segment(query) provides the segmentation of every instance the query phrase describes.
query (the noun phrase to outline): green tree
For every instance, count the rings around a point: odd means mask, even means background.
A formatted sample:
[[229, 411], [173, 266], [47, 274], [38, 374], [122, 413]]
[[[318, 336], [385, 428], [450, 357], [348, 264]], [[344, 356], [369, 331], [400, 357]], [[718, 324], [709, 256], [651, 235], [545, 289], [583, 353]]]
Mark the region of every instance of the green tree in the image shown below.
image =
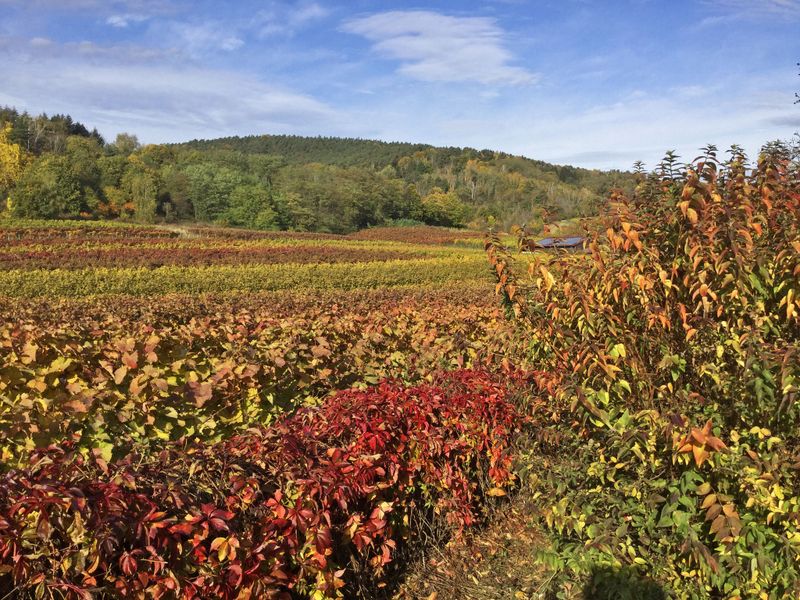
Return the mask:
[[89, 212], [95, 214], [101, 202], [101, 173], [98, 162], [102, 154], [102, 148], [96, 139], [92, 137], [71, 136], [66, 139], [65, 156], [75, 177], [81, 186], [83, 208]]
[[109, 146], [109, 151], [113, 154], [117, 154], [125, 156], [128, 156], [140, 148], [140, 145], [137, 136], [126, 133], [119, 133], [116, 137], [115, 142]]
[[231, 225], [249, 227], [260, 229], [277, 229], [277, 215], [271, 205], [270, 192], [262, 186], [255, 184], [238, 185], [232, 192], [229, 198], [229, 206], [220, 219]]
[[127, 157], [120, 155], [101, 156], [97, 161], [97, 166], [100, 173], [100, 183], [101, 187], [119, 187], [128, 165]]
[[422, 199], [422, 206], [424, 221], [432, 225], [449, 226], [463, 226], [466, 220], [468, 211], [466, 206], [453, 191], [445, 192], [439, 188], [434, 188], [431, 192]]
[[383, 181], [380, 189], [376, 192], [378, 196], [378, 210], [382, 221], [390, 221], [406, 219], [415, 220], [422, 220], [423, 216], [422, 202], [415, 186], [410, 184], [405, 184], [401, 179], [389, 179]]
[[72, 170], [77, 179], [85, 186], [92, 187], [98, 186], [100, 182], [100, 170], [98, 164], [98, 160], [102, 154], [102, 150], [98, 143], [94, 138], [88, 137], [70, 136], [66, 141], [65, 155], [69, 162]]
[[173, 165], [168, 165], [161, 169], [161, 176], [164, 188], [165, 201], [171, 205], [175, 218], [180, 219], [192, 219], [194, 216], [194, 211], [191, 200], [191, 183], [189, 177], [177, 167]]
[[235, 188], [244, 183], [244, 176], [240, 173], [226, 167], [221, 167], [208, 163], [189, 166], [185, 172], [189, 179], [190, 187], [190, 195], [194, 211], [194, 215], [197, 220], [209, 222], [217, 219], [226, 211], [230, 204], [230, 196]]
[[312, 231], [317, 230], [317, 217], [315, 212], [304, 205], [299, 194], [292, 192], [286, 192], [282, 191], [273, 195], [273, 200], [279, 228], [283, 230], [306, 231]]
[[163, 145], [149, 144], [137, 150], [136, 153], [138, 157], [148, 168], [155, 169], [159, 169], [167, 164], [171, 164], [175, 162], [175, 152], [173, 148]]
[[11, 196], [14, 215], [27, 218], [66, 218], [79, 216], [84, 209], [81, 183], [72, 169], [68, 157], [46, 154], [29, 165], [20, 178]]
[[129, 161], [129, 167], [122, 180], [122, 186], [127, 200], [133, 207], [135, 220], [151, 224], [155, 219], [157, 214], [159, 190], [159, 182], [157, 174], [149, 168], [136, 156], [132, 156]]

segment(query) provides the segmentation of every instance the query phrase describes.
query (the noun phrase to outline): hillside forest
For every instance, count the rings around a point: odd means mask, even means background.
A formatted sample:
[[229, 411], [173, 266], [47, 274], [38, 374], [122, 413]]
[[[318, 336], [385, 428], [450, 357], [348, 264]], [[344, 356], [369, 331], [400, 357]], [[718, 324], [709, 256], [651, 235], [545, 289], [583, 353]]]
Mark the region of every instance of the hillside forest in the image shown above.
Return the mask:
[[633, 173], [592, 170], [555, 165], [494, 151], [341, 138], [265, 135], [192, 141], [187, 143], [141, 145], [135, 135], [121, 133], [109, 144], [99, 133], [66, 115], [36, 116], [7, 107], [0, 110], [0, 215], [36, 219], [114, 219], [141, 222], [196, 222], [255, 229], [347, 233], [373, 226], [415, 224], [450, 226], [483, 226], [489, 219], [503, 227], [520, 223], [538, 223], [544, 218], [565, 219], [595, 214], [602, 198], [615, 188], [633, 188]]

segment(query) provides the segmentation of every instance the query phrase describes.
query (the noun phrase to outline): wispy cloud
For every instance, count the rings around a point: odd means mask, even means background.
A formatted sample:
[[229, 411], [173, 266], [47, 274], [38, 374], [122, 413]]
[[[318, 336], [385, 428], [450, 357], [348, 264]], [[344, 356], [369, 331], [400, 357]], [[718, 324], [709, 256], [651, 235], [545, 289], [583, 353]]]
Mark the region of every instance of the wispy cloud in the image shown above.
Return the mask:
[[51, 10], [67, 11], [86, 10], [101, 10], [113, 13], [152, 14], [170, 12], [174, 9], [174, 3], [170, 0], [39, 0], [0, 0], [0, 6], [24, 7], [29, 8], [33, 7]]
[[150, 18], [148, 15], [125, 13], [123, 14], [116, 14], [112, 15], [106, 19], [106, 24], [119, 28], [127, 28], [129, 25], [134, 24], [142, 23], [146, 21]]
[[710, 4], [715, 4], [722, 8], [757, 15], [789, 16], [800, 17], [800, 0], [710, 0]]
[[766, 121], [767, 123], [773, 125], [790, 128], [795, 128], [796, 131], [800, 129], [800, 114], [794, 112], [769, 118]]
[[266, 83], [254, 77], [238, 73], [188, 64], [179, 52], [135, 46], [104, 46], [93, 43], [61, 44], [43, 39], [28, 41], [0, 39], [0, 59], [10, 67], [3, 72], [6, 84], [0, 92], [0, 104], [14, 104], [34, 112], [44, 111], [69, 113], [109, 134], [131, 129], [147, 142], [173, 141], [180, 139], [260, 132], [287, 132], [302, 131], [309, 135], [319, 132], [324, 124], [336, 119], [336, 111], [309, 95]]
[[514, 85], [535, 83], [538, 79], [538, 75], [522, 67], [512, 64], [514, 58], [504, 45], [505, 32], [500, 28], [494, 19], [482, 17], [454, 17], [430, 11], [391, 11], [349, 20], [343, 26], [344, 31], [362, 36], [372, 42], [374, 51], [384, 57], [401, 61], [399, 72], [406, 76], [423, 81], [462, 82], [475, 82], [483, 84], [505, 84]]
[[251, 25], [259, 37], [263, 38], [275, 35], [293, 35], [304, 26], [329, 16], [330, 11], [319, 3], [311, 1], [291, 2], [273, 2], [256, 13]]
[[700, 25], [713, 25], [732, 21], [753, 19], [762, 20], [766, 19], [795, 20], [800, 20], [800, 0], [705, 0], [704, 4], [716, 13], [704, 19]]
[[210, 52], [221, 50], [230, 52], [239, 48], [244, 45], [244, 40], [227, 26], [213, 22], [193, 23], [176, 21], [169, 23], [167, 27], [173, 44], [191, 55], [200, 55]]

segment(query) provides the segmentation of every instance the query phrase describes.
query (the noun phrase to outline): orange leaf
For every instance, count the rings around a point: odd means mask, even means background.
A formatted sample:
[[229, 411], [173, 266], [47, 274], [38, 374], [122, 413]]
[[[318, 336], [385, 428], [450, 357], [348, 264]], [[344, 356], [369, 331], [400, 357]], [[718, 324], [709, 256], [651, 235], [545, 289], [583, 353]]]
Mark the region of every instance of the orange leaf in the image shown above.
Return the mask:
[[704, 461], [708, 458], [709, 454], [704, 447], [695, 445], [692, 449], [693, 455], [697, 466], [701, 466]]

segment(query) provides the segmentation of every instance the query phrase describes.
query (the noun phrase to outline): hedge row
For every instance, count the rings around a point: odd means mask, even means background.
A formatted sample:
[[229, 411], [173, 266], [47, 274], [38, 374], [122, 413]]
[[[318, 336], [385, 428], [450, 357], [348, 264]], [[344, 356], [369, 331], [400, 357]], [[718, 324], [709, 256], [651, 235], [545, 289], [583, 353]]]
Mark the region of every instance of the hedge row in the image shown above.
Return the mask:
[[435, 370], [501, 363], [508, 348], [509, 325], [484, 291], [419, 294], [416, 298], [405, 292], [384, 290], [315, 297], [274, 294], [188, 298], [183, 296], [60, 301], [8, 301], [0, 304], [0, 312], [8, 317], [0, 325], [0, 456], [4, 461], [22, 465], [33, 448], [76, 437], [81, 447], [98, 449], [107, 459], [133, 447], [154, 445], [187, 436], [213, 441], [257, 423], [264, 423], [306, 401], [358, 384], [373, 383], [390, 376], [416, 382]]
[[4, 272], [0, 282], [0, 295], [13, 297], [64, 296], [72, 297], [102, 294], [127, 294], [147, 296], [168, 293], [195, 293], [222, 292], [231, 290], [250, 291], [288, 289], [345, 289], [390, 287], [400, 285], [452, 282], [485, 278], [488, 269], [484, 257], [479, 254], [443, 258], [344, 264], [304, 264], [191, 267], [164, 267], [153, 269], [116, 269], [104, 268], [73, 270], [15, 270]]
[[347, 263], [418, 259], [426, 257], [426, 253], [410, 250], [382, 250], [366, 247], [358, 248], [335, 246], [300, 247], [291, 245], [267, 247], [201, 247], [159, 248], [137, 247], [103, 248], [77, 248], [66, 246], [36, 250], [26, 249], [0, 250], [0, 271], [11, 270], [35, 270], [103, 268], [127, 268], [134, 267], [155, 268], [163, 266], [187, 266], [265, 264]]
[[269, 427], [257, 429], [214, 445], [170, 443], [158, 457], [132, 455], [111, 465], [96, 456], [85, 458], [67, 445], [38, 451], [27, 468], [6, 473], [0, 484], [0, 591], [42, 597], [88, 598], [104, 595], [127, 598], [238, 598], [341, 597], [352, 592], [347, 583], [366, 569], [379, 579], [400, 549], [414, 539], [415, 525], [438, 516], [458, 531], [480, 520], [482, 506], [490, 496], [501, 496], [514, 477], [509, 472], [512, 443], [523, 420], [514, 407], [511, 388], [485, 373], [461, 371], [409, 390], [391, 382], [363, 391], [341, 392], [318, 409], [306, 409]]

